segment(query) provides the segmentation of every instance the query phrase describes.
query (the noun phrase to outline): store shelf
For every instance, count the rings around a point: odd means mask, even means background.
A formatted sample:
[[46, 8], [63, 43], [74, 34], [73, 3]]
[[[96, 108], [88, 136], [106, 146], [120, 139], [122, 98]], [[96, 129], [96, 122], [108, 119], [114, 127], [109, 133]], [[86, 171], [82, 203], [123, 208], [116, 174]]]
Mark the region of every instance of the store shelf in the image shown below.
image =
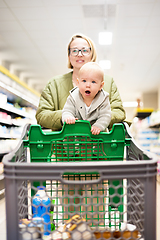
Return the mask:
[[9, 120], [1, 118], [0, 119], [0, 125], [1, 123], [7, 125], [12, 125], [12, 120], [11, 119]]
[[0, 159], [5, 155], [9, 153], [8, 151], [6, 152], [7, 151], [3, 152], [0, 152]]
[[7, 95], [7, 97], [11, 102], [16, 101], [20, 102], [19, 101], [23, 102], [23, 105], [29, 106], [35, 108], [37, 108], [39, 100], [40, 95], [37, 91], [30, 87], [24, 82], [19, 79], [18, 77], [13, 74], [10, 73], [7, 69], [0, 65], [0, 88], [1, 88], [3, 93]]
[[160, 110], [156, 110], [158, 111], [154, 111], [149, 118], [149, 127], [152, 128], [160, 128]]
[[8, 153], [16, 147], [17, 142], [21, 136], [22, 131], [23, 127], [26, 123], [35, 124], [36, 122], [35, 115], [39, 100], [40, 94], [23, 82], [16, 76], [10, 73], [7, 69], [0, 65], [0, 161], [2, 161], [3, 156]]
[[0, 118], [0, 124], [4, 125], [13, 126], [23, 126], [24, 125], [23, 120], [21, 121], [16, 119], [12, 119], [8, 120], [6, 119]]
[[142, 148], [153, 153], [155, 153], [160, 159], [160, 110], [156, 110], [158, 111], [153, 111], [149, 116], [143, 119], [136, 119], [135, 117], [135, 122], [133, 119], [133, 123], [131, 127], [133, 132], [131, 133], [133, 134], [136, 141]]
[[154, 109], [150, 108], [146, 108], [142, 109], [141, 108], [137, 108], [136, 111], [136, 117], [140, 118], [138, 119], [143, 119], [149, 116], [150, 116]]
[[151, 128], [160, 128], [160, 123], [155, 123], [148, 126]]
[[[2, 161], [3, 156], [8, 153], [12, 151], [14, 149], [15, 149], [19, 142], [19, 137], [18, 139], [16, 134], [16, 136], [15, 136], [16, 138], [10, 138], [11, 137], [10, 135], [8, 136], [9, 138], [3, 138], [3, 140], [1, 137], [0, 141], [0, 161]], [[0, 135], [1, 136], [1, 132]]]
[[0, 139], [15, 139], [20, 138], [21, 134], [15, 135], [8, 134], [2, 133], [0, 133]]
[[28, 113], [22, 110], [16, 108], [10, 104], [6, 103], [7, 104], [3, 105], [0, 103], [0, 109], [4, 110], [8, 112], [13, 113], [18, 116], [25, 117], [30, 119], [34, 119], [35, 117]]

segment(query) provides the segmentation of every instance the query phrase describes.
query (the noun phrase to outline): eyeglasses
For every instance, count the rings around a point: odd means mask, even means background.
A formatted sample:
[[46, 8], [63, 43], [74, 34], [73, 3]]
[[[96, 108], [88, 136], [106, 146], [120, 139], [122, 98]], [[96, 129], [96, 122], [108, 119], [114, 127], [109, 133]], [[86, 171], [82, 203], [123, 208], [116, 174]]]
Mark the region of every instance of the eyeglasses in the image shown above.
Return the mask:
[[82, 55], [85, 56], [90, 54], [91, 50], [91, 48], [86, 48], [80, 49], [74, 48], [70, 48], [70, 52], [71, 56], [78, 56], [80, 51]]

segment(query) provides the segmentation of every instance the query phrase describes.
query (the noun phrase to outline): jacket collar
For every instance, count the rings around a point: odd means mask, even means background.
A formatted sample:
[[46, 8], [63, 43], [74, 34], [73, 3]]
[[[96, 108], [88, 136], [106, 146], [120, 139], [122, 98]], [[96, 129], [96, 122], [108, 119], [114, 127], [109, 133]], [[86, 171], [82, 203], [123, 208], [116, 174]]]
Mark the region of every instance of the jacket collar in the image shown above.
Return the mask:
[[[76, 88], [73, 88], [70, 92], [71, 97], [74, 99], [76, 107], [79, 111], [84, 118], [85, 116], [85, 104], [83, 100], [83, 98], [80, 92], [79, 91], [78, 87], [74, 87]], [[92, 102], [90, 112], [92, 112], [98, 108], [96, 107], [100, 107], [99, 106], [105, 99], [109, 94], [102, 89], [100, 92], [98, 92], [96, 96]]]

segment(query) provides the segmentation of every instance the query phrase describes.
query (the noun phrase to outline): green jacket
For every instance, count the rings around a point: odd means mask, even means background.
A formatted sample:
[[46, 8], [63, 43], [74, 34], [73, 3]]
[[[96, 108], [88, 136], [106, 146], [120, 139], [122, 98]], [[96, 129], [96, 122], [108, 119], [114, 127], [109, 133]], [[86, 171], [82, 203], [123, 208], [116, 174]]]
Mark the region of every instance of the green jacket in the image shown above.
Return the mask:
[[[48, 82], [41, 95], [38, 108], [36, 114], [37, 123], [46, 128], [49, 128], [53, 130], [60, 130], [62, 127], [61, 118], [62, 114], [62, 110], [69, 94], [69, 91], [73, 88], [72, 77], [72, 72], [69, 72], [69, 73], [55, 77]], [[104, 85], [103, 89], [107, 92], [109, 93], [109, 98], [111, 107], [112, 115], [111, 121], [109, 127], [110, 128], [112, 127], [113, 123], [116, 123], [124, 121], [125, 117], [125, 111], [123, 107], [122, 103], [118, 90], [114, 81], [110, 76], [105, 75], [104, 80]]]

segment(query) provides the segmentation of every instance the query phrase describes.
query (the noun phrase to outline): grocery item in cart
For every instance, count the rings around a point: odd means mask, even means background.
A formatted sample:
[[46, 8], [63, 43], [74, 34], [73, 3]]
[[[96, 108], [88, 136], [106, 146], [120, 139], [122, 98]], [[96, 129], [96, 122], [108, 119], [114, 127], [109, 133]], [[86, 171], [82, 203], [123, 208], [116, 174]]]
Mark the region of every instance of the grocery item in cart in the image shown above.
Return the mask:
[[43, 218], [44, 226], [44, 235], [49, 235], [51, 230], [50, 215], [50, 211], [51, 201], [49, 197], [47, 195], [45, 191], [45, 187], [41, 186], [36, 188], [38, 188], [38, 190], [34, 197], [33, 196], [32, 206], [33, 218], [41, 217]]
[[61, 239], [70, 240], [70, 239], [75, 240], [82, 240], [80, 239], [86, 240], [90, 240], [90, 239], [94, 240], [96, 239], [93, 233], [92, 232], [90, 227], [84, 218], [81, 217], [77, 214], [75, 215], [65, 222], [65, 224], [59, 227], [58, 228], [56, 231], [54, 231], [52, 236], [53, 240]]
[[106, 239], [112, 239], [113, 236], [115, 238], [113, 239], [118, 239], [122, 237], [124, 238], [122, 239], [131, 239], [129, 240], [139, 239], [139, 233], [137, 229], [136, 228], [133, 224], [131, 229], [131, 224], [127, 224], [121, 223], [122, 228], [119, 230], [110, 231], [109, 227], [108, 229], [107, 229], [103, 227], [98, 227], [99, 231], [90, 226], [84, 218], [77, 214], [76, 214], [68, 220], [63, 225], [59, 226], [57, 230], [55, 230], [48, 240], [50, 239], [57, 240], [72, 240], [82, 240], [80, 239], [87, 240]]
[[40, 218], [35, 218], [31, 220], [27, 219], [21, 219], [19, 223], [20, 232], [21, 240], [25, 240], [38, 239], [43, 236], [40, 234], [43, 232], [43, 228], [42, 219]]

